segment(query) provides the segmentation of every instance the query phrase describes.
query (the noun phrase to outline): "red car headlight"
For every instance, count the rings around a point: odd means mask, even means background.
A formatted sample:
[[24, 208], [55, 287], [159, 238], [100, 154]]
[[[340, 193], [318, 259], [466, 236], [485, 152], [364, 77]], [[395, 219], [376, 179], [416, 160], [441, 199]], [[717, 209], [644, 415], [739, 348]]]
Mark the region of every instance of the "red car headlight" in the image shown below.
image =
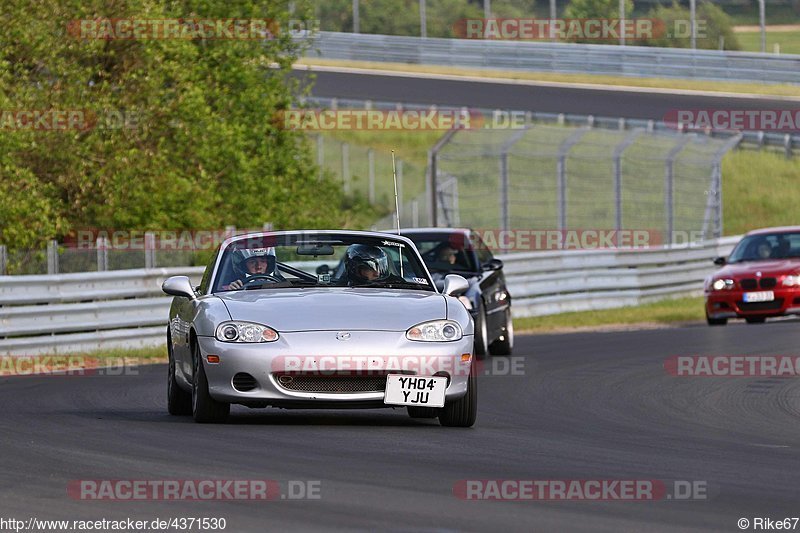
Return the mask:
[[734, 281], [731, 279], [717, 279], [712, 282], [712, 288], [717, 291], [724, 290], [731, 290], [734, 286]]
[[791, 287], [800, 286], [800, 275], [785, 275], [782, 280], [782, 286]]

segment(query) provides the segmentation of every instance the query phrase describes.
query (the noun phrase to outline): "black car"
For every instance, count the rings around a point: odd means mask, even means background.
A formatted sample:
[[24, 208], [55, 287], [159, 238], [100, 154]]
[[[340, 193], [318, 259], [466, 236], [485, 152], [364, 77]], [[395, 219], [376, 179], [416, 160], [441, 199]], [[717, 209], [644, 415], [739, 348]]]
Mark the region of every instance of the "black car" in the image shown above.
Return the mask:
[[469, 280], [469, 289], [459, 298], [471, 313], [475, 322], [475, 355], [481, 359], [488, 355], [510, 355], [513, 347], [513, 328], [511, 312], [511, 298], [506, 285], [502, 260], [495, 258], [476, 232], [468, 229], [434, 228], [401, 229], [401, 234], [409, 238], [414, 242], [440, 290], [446, 274], [458, 274]]

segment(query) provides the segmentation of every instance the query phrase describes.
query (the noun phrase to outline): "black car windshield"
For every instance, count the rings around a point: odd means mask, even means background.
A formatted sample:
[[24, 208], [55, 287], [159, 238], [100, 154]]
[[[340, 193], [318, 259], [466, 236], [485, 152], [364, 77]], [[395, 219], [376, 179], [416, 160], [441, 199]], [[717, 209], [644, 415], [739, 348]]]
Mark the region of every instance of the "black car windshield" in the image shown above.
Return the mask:
[[800, 232], [785, 232], [781, 233], [761, 234], [747, 236], [740, 241], [729, 257], [728, 263], [736, 263], [748, 261], [761, 261], [791, 258], [800, 258]]
[[278, 289], [297, 287], [331, 288], [338, 287], [371, 287], [387, 289], [409, 289], [431, 291], [436, 290], [416, 252], [405, 243], [391, 236], [374, 236], [343, 233], [291, 233], [287, 234], [263, 234], [234, 241], [223, 250], [213, 285], [213, 292], [240, 290]]
[[463, 234], [450, 233], [432, 234], [427, 234], [406, 235], [414, 242], [427, 266], [432, 273], [464, 272], [472, 273], [478, 270], [475, 259], [475, 255], [469, 243]]

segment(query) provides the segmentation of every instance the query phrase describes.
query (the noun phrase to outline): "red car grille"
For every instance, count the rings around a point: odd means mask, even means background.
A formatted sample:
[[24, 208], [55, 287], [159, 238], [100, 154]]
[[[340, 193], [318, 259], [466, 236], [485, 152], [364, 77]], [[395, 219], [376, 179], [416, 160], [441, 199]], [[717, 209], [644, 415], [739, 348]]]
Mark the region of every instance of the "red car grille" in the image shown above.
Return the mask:
[[772, 277], [767, 277], [765, 278], [761, 278], [760, 281], [754, 278], [747, 278], [740, 280], [740, 284], [743, 290], [754, 290], [758, 288], [767, 289], [771, 289], [775, 287], [777, 283], [776, 278]]

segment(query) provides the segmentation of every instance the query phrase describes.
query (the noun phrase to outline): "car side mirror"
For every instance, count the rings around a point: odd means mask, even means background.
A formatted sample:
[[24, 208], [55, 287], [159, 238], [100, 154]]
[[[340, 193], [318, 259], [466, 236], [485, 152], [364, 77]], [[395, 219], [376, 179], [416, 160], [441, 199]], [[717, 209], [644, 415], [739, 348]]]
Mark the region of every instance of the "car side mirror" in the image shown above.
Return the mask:
[[482, 270], [487, 271], [494, 271], [499, 270], [503, 268], [503, 264], [502, 260], [495, 258], [481, 265]]
[[717, 265], [721, 266], [726, 264], [726, 258], [724, 257], [717, 257], [713, 259], [713, 263], [716, 265]]
[[196, 299], [196, 295], [193, 289], [190, 281], [187, 276], [174, 276], [165, 280], [162, 286], [162, 291], [169, 295], [189, 298], [191, 300]]
[[469, 282], [462, 276], [454, 274], [450, 274], [445, 277], [444, 284], [443, 294], [451, 296], [459, 296], [468, 290], [469, 286]]

